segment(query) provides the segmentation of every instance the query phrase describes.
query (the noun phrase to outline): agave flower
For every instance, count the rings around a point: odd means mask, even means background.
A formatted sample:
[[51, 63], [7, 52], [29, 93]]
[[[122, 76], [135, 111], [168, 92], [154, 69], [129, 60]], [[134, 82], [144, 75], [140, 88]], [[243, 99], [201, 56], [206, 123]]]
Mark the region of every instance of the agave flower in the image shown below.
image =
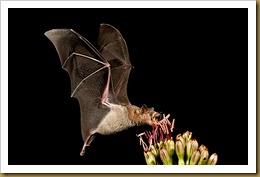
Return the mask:
[[192, 138], [192, 132], [187, 131], [182, 134], [178, 134], [174, 140], [172, 136], [172, 131], [173, 133], [175, 119], [173, 119], [171, 123], [169, 120], [170, 115], [165, 116], [164, 113], [159, 120], [154, 118], [155, 125], [150, 132], [149, 130], [144, 132], [137, 135], [140, 140], [140, 145], [142, 145], [146, 162], [149, 165], [210, 165], [215, 165], [218, 159], [218, 155], [214, 152], [209, 158], [209, 152], [206, 146], [202, 144], [199, 147], [197, 140]]

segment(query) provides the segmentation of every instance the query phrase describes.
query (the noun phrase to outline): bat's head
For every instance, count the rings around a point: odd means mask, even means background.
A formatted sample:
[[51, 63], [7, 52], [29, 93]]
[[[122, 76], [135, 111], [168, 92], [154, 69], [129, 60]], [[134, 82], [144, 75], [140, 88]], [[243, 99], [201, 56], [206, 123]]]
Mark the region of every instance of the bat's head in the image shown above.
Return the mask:
[[156, 124], [155, 118], [160, 116], [160, 113], [159, 113], [155, 111], [154, 112], [154, 108], [149, 108], [145, 105], [144, 105], [140, 108], [134, 105], [128, 105], [127, 107], [128, 111], [128, 115], [129, 119], [133, 121], [138, 125], [147, 124], [152, 126]]

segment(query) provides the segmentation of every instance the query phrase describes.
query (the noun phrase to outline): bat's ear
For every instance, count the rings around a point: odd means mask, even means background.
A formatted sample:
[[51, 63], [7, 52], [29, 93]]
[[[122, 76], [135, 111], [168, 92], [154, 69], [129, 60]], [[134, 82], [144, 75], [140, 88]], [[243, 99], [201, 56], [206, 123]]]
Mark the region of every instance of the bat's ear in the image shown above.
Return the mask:
[[143, 104], [141, 108], [142, 109], [148, 109], [147, 105]]
[[141, 108], [139, 109], [141, 109], [141, 113], [145, 114], [144, 113], [154, 114], [155, 110], [154, 112], [154, 107], [148, 108], [147, 105], [143, 104]]
[[147, 112], [149, 108], [148, 109], [147, 105], [143, 104], [141, 108], [140, 107], [141, 113], [143, 113]]

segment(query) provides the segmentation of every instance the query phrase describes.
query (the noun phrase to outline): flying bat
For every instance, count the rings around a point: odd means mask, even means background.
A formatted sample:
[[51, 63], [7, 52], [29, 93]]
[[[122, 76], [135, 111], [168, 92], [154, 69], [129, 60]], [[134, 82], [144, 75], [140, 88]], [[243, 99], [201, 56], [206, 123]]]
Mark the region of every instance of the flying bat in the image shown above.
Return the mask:
[[139, 107], [131, 104], [128, 98], [127, 91], [128, 78], [132, 67], [130, 60], [126, 43], [120, 32], [114, 27], [108, 24], [101, 24], [98, 39], [98, 47], [96, 48], [86, 39], [82, 35], [71, 29], [53, 29], [44, 33], [54, 45], [59, 56], [62, 68], [68, 72], [70, 78], [71, 88], [71, 97], [75, 97], [79, 101], [81, 120], [81, 132], [84, 144], [80, 154], [82, 157], [85, 152], [85, 148], [91, 144], [97, 134], [106, 135], [114, 134], [134, 126], [147, 124], [153, 126], [156, 124], [152, 119], [161, 115], [152, 108], [148, 108], [145, 106]]

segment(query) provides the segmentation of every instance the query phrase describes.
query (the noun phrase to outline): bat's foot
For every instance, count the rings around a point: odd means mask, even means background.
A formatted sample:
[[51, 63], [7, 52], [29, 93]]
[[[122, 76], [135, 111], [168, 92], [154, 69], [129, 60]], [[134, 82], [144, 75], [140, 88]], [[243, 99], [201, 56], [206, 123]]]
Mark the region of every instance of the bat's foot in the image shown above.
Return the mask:
[[80, 155], [80, 156], [84, 156], [85, 152], [85, 147], [81, 150]]
[[94, 139], [95, 138], [95, 134], [94, 133], [96, 132], [93, 132], [87, 136], [85, 140], [84, 144], [80, 153], [80, 156], [84, 156], [86, 147], [89, 146]]

